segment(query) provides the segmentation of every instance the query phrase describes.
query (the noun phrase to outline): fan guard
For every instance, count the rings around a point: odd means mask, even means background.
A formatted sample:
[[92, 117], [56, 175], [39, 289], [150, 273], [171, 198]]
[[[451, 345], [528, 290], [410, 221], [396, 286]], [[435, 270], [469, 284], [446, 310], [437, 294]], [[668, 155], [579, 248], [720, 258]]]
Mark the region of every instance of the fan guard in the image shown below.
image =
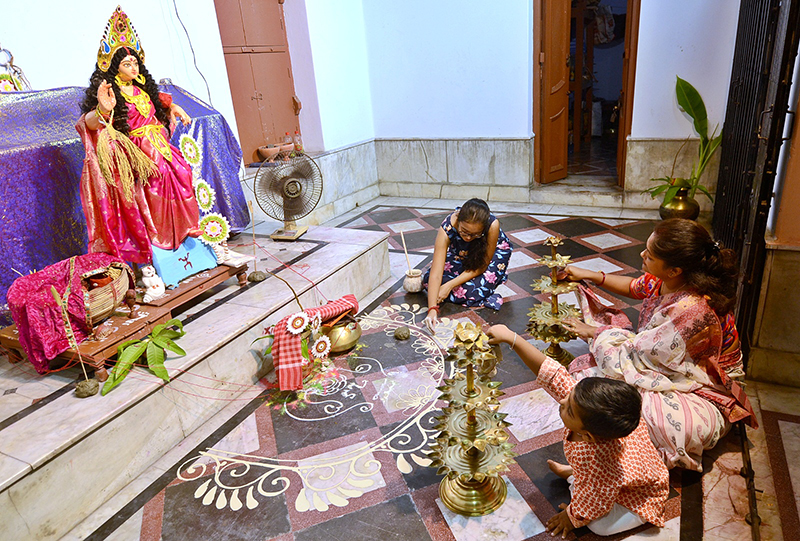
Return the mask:
[[270, 236], [274, 239], [285, 240], [295, 240], [306, 231], [308, 227], [296, 228], [295, 221], [309, 214], [317, 205], [321, 197], [323, 182], [321, 173], [316, 163], [307, 155], [293, 152], [292, 154], [279, 154], [272, 159], [263, 162], [257, 171], [254, 180], [254, 193], [259, 207], [269, 216], [284, 223], [284, 229], [277, 231]]

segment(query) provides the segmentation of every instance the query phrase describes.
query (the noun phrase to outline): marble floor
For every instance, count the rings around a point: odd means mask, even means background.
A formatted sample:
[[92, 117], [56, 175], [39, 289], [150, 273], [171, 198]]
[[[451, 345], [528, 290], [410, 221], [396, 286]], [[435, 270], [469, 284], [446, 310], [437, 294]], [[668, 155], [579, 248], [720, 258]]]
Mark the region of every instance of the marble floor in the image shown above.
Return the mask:
[[[519, 456], [506, 476], [508, 501], [494, 514], [474, 519], [456, 515], [443, 506], [438, 495], [438, 477], [424, 454], [433, 434], [432, 420], [441, 404], [436, 388], [454, 369], [443, 357], [457, 322], [504, 323], [523, 335], [529, 307], [546, 299], [532, 291], [529, 284], [545, 272], [535, 259], [550, 251], [541, 244], [552, 233], [567, 238], [560, 251], [589, 268], [632, 275], [641, 267], [638, 255], [653, 226], [654, 212], [553, 205], [496, 204], [492, 207], [515, 246], [503, 295], [506, 301], [500, 312], [443, 305], [442, 323], [433, 337], [422, 330], [425, 297], [403, 292], [401, 284], [407, 264], [422, 269], [429, 263], [437, 226], [459, 201], [383, 198], [325, 224], [342, 228], [389, 232], [391, 276], [371, 298], [360, 299], [362, 338], [356, 350], [335, 358], [335, 368], [299, 397], [274, 391], [274, 372], [249, 389], [247, 400], [232, 402], [70, 532], [64, 539], [161, 540], [301, 540], [334, 539], [363, 540], [514, 540], [551, 538], [542, 525], [568, 497], [567, 484], [548, 471], [546, 458], [563, 459], [557, 405], [544, 394], [520, 359], [506, 349], [495, 380], [503, 382], [501, 409], [509, 414], [511, 439]], [[705, 459], [703, 474], [673, 470], [666, 528], [643, 527], [608, 539], [698, 539], [751, 540], [746, 482], [740, 474], [742, 463], [740, 435], [732, 430]], [[759, 416], [760, 430], [747, 429], [748, 448], [755, 472], [761, 539], [794, 539], [799, 530], [800, 467], [787, 458], [800, 449], [800, 393], [791, 388], [748, 382], [746, 389]], [[640, 305], [605, 293], [603, 301], [626, 312], [635, 322]], [[402, 325], [409, 327], [412, 339], [400, 342], [393, 337], [394, 329]], [[567, 536], [589, 541], [598, 537], [582, 528]], [[587, 351], [586, 345], [576, 340], [565, 345], [575, 355]], [[0, 359], [0, 377], [11, 377], [15, 367]], [[402, 251], [401, 230], [409, 250], [408, 263]]]

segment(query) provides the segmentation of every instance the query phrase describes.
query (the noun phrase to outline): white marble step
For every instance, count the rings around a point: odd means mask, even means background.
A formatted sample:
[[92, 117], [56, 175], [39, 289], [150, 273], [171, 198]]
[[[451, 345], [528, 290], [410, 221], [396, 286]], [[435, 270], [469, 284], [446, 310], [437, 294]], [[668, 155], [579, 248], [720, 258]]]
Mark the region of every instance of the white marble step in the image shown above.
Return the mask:
[[538, 185], [530, 190], [530, 202], [542, 204], [621, 208], [624, 202], [623, 190], [611, 180], [573, 175], [564, 179], [548, 184]]
[[[6, 426], [0, 433], [0, 517], [5, 539], [58, 539], [227, 405], [249, 390], [272, 368], [271, 359], [264, 360], [251, 344], [268, 326], [298, 309], [290, 290], [278, 278], [270, 277], [264, 282], [240, 291], [234, 281], [214, 295], [228, 299], [212, 306], [212, 298], [199, 305], [184, 327], [188, 333], [178, 341], [188, 355], [181, 357], [170, 356], [165, 364], [172, 378], [167, 386], [149, 372], [136, 368], [109, 395], [78, 399], [70, 390]], [[284, 269], [278, 272], [297, 292], [306, 308], [351, 293], [361, 300], [390, 276], [387, 233], [340, 229], [313, 226], [301, 240], [314, 248], [293, 265], [295, 270]], [[260, 236], [259, 243], [274, 253], [287, 251], [287, 243], [275, 243]], [[266, 223], [258, 233], [268, 234]]]

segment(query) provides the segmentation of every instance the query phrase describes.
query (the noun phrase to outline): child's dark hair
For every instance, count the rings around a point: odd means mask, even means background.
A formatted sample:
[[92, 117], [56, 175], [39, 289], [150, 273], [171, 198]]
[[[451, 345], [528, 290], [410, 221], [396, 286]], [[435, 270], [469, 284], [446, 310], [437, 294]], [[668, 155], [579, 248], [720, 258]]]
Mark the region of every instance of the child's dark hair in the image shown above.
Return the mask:
[[574, 402], [578, 408], [578, 414], [585, 429], [597, 438], [604, 439], [613, 439], [622, 438], [630, 434], [638, 425], [640, 421], [642, 399], [635, 387], [623, 381], [599, 377], [589, 377], [579, 381], [573, 391]]
[[487, 203], [483, 199], [473, 198], [464, 203], [460, 209], [457, 216], [457, 221], [461, 222], [481, 224], [483, 228], [481, 236], [470, 241], [468, 253], [464, 260], [463, 264], [466, 271], [472, 271], [481, 268], [486, 263], [487, 244], [488, 246], [487, 234], [490, 223], [490, 211]]

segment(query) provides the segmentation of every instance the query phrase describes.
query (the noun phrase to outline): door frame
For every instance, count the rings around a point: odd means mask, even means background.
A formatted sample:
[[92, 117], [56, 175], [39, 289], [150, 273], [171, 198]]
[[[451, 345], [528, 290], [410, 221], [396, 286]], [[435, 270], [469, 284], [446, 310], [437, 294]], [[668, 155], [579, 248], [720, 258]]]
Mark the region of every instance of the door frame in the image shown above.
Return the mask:
[[[628, 0], [627, 5], [623, 67], [622, 104], [620, 111], [617, 158], [617, 167], [619, 186], [624, 187], [625, 166], [627, 158], [627, 140], [631, 132], [636, 68], [641, 0]], [[533, 64], [532, 119], [534, 138], [534, 157], [533, 180], [534, 184], [540, 184], [543, 177], [541, 153], [544, 134], [542, 109], [544, 105], [543, 101], [542, 76], [543, 64], [546, 60], [543, 56], [543, 0], [534, 0], [532, 13], [533, 19], [533, 35], [532, 60]]]

